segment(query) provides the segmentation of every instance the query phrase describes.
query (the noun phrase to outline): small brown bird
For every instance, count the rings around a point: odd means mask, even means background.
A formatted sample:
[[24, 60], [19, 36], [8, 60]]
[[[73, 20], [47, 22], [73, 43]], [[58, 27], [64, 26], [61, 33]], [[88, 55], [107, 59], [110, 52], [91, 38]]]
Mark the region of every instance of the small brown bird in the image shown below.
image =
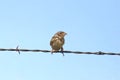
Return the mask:
[[64, 31], [60, 31], [55, 34], [54, 35], [51, 40], [50, 43], [50, 45], [52, 49], [51, 53], [54, 54], [52, 53], [60, 50], [61, 50], [61, 51], [64, 57], [63, 48], [63, 46], [65, 42], [64, 36], [68, 33], [62, 32]]

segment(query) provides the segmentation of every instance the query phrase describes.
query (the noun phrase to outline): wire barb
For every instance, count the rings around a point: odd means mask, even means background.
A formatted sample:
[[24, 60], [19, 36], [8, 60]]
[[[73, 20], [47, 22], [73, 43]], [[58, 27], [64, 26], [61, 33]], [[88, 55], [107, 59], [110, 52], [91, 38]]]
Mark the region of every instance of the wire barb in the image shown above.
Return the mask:
[[[63, 52], [59, 51], [56, 51], [56, 53], [68, 53], [81, 54], [88, 54], [101, 55], [116, 55], [120, 56], [120, 53], [116, 53], [108, 52], [104, 52], [100, 51], [96, 52], [88, 52], [74, 51], [61, 51]], [[10, 49], [0, 48], [0, 51], [17, 51], [20, 55], [20, 52], [40, 52], [49, 53], [47, 52], [51, 53], [51, 50], [46, 50], [32, 49], [19, 49], [19, 45], [14, 49]]]

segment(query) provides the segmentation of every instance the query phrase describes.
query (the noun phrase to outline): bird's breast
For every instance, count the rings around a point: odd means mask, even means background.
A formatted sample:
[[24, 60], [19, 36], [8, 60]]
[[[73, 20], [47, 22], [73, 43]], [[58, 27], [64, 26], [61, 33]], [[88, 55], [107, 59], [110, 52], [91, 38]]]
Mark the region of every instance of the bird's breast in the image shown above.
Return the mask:
[[58, 50], [63, 46], [63, 42], [58, 38], [56, 38], [55, 42], [53, 44], [52, 48], [56, 50]]

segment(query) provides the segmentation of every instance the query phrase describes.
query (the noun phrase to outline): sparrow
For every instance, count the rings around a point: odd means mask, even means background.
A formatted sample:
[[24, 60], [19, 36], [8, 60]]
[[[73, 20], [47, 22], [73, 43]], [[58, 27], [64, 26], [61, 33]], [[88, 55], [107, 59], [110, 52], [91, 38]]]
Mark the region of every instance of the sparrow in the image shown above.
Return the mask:
[[63, 48], [63, 46], [65, 42], [65, 39], [64, 38], [67, 33], [63, 32], [64, 31], [60, 31], [56, 33], [55, 33], [53, 37], [51, 38], [50, 45], [52, 49], [51, 52], [52, 55], [54, 53], [52, 52], [56, 52], [60, 50], [61, 50], [61, 51], [64, 57]]

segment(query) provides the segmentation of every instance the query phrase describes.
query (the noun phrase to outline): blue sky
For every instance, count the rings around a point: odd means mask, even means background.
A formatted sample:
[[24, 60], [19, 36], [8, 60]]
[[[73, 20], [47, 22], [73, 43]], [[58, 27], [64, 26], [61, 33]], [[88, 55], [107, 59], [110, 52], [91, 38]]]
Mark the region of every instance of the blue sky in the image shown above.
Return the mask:
[[[18, 48], [33, 49], [51, 50], [49, 43], [52, 36], [58, 31], [64, 31], [68, 34], [65, 38], [66, 42], [64, 46], [64, 50], [81, 51], [88, 51], [93, 52], [97, 51], [112, 52], [116, 52], [114, 53], [120, 52], [120, 42], [119, 44], [120, 38], [119, 39], [120, 31], [120, 0], [2, 0], [0, 3], [0, 34], [1, 38], [0, 47], [3, 48], [15, 48], [18, 44], [20, 47]], [[20, 56], [17, 52], [2, 52], [1, 50], [0, 55], [0, 80], [120, 80], [120, 56], [105, 56], [89, 55], [65, 54], [65, 57], [62, 56], [62, 54], [56, 54], [52, 55], [49, 53], [45, 53], [21, 52]]]

